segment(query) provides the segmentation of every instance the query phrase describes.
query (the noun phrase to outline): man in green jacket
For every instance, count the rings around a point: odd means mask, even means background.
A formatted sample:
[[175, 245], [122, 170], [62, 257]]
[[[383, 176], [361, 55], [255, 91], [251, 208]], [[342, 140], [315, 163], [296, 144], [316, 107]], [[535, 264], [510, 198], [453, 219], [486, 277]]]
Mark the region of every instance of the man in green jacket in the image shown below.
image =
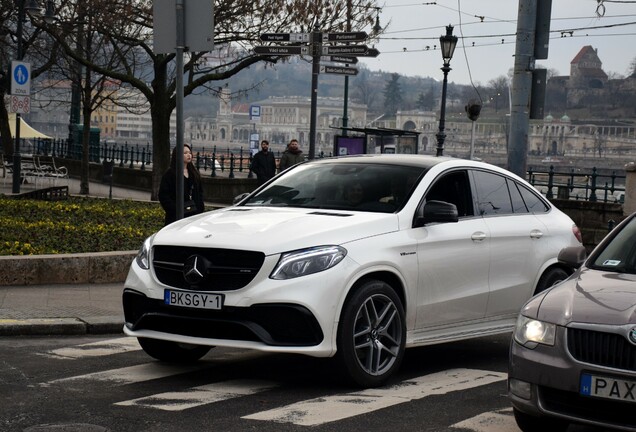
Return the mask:
[[279, 173], [290, 167], [305, 160], [302, 150], [300, 150], [298, 140], [292, 139], [288, 145], [286, 150], [282, 154], [279, 165]]

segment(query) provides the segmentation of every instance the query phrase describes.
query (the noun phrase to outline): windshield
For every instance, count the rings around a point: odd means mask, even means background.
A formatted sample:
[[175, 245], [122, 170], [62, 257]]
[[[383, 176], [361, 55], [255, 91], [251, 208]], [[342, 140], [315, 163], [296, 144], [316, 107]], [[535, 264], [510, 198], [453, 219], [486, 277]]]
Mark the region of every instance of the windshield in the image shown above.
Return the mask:
[[261, 206], [294, 207], [391, 213], [401, 208], [410, 196], [415, 186], [425, 171], [423, 167], [368, 163], [345, 163], [335, 160], [331, 163], [302, 164], [282, 176], [242, 204], [246, 206]]
[[636, 218], [632, 218], [630, 222], [622, 228], [600, 253], [598, 253], [591, 266], [592, 268], [623, 273], [627, 273], [636, 274]]

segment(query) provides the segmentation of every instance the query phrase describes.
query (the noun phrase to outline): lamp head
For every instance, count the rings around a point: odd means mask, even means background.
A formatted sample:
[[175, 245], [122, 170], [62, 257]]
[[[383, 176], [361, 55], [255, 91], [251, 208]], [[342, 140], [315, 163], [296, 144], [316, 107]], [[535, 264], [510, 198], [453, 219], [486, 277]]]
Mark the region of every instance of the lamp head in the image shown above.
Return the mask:
[[56, 15], [55, 10], [55, 6], [53, 0], [46, 0], [44, 19], [47, 24], [51, 24], [55, 21]]
[[440, 43], [444, 64], [449, 64], [452, 58], [457, 44], [458, 38], [452, 34], [453, 30], [453, 26], [449, 24], [446, 28], [446, 35], [440, 36]]
[[29, 0], [26, 4], [24, 8], [25, 11], [31, 16], [38, 16], [42, 14], [42, 11], [39, 3], [38, 0]]

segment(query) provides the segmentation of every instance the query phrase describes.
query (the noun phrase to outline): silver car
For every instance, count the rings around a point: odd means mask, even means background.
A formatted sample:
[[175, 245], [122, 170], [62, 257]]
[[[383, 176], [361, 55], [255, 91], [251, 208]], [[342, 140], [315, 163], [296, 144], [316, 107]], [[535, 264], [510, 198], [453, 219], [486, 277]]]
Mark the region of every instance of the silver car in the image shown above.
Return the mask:
[[559, 260], [572, 266], [582, 266], [570, 278], [530, 299], [523, 308], [519, 316], [511, 345], [508, 388], [518, 426], [523, 432], [540, 431], [565, 431], [570, 423], [581, 423], [619, 430], [636, 431], [636, 214], [632, 214], [612, 231], [585, 261], [585, 252], [576, 247], [564, 249], [559, 256]]

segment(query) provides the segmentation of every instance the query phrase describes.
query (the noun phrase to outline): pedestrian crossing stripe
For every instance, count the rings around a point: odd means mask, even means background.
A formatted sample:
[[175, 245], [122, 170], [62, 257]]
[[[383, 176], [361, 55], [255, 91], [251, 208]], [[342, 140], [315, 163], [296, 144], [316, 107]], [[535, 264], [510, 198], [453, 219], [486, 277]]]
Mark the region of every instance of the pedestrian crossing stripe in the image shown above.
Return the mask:
[[512, 407], [490, 412], [486, 412], [454, 424], [450, 426], [452, 428], [466, 430], [470, 430], [474, 432], [508, 432], [519, 431], [513, 416]]
[[105, 382], [112, 385], [122, 385], [133, 384], [141, 382], [189, 373], [211, 367], [208, 363], [202, 362], [190, 365], [176, 365], [157, 362], [154, 362], [128, 367], [58, 379], [50, 381], [41, 385], [45, 386], [61, 384], [66, 384], [70, 382], [83, 380]]
[[70, 347], [66, 347], [48, 351], [44, 353], [39, 353], [40, 355], [59, 359], [78, 359], [103, 356], [139, 350], [142, 350], [136, 338], [128, 337], [124, 337], [83, 344]]
[[468, 389], [501, 381], [507, 378], [507, 373], [465, 369], [454, 369], [410, 379], [389, 387], [371, 389], [340, 395], [327, 396], [299, 402], [282, 407], [249, 415], [241, 418], [246, 419], [268, 421], [306, 426], [315, 426], [344, 419], [433, 395], [440, 395], [455, 391]]
[[227, 400], [258, 393], [276, 388], [277, 384], [263, 381], [245, 380], [232, 380], [223, 382], [200, 386], [180, 391], [162, 393], [146, 397], [115, 403], [115, 405], [122, 406], [131, 406], [158, 409], [168, 411], [179, 411], [203, 405]]

